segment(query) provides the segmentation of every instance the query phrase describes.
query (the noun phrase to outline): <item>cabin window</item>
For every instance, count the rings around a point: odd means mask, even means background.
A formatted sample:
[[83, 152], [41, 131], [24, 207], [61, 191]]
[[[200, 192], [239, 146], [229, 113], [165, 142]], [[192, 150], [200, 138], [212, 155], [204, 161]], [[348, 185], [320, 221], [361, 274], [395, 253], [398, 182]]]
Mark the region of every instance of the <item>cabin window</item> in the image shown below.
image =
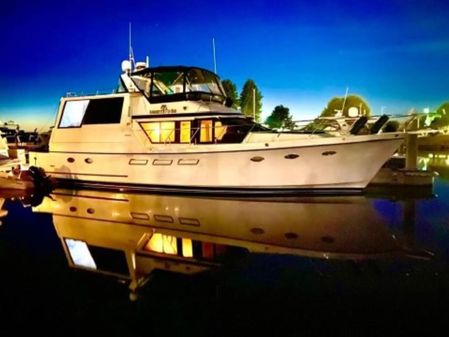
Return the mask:
[[129, 271], [125, 255], [123, 251], [119, 250], [96, 246], [89, 245], [88, 243], [75, 239], [65, 238], [64, 240], [71, 259], [75, 266], [124, 275], [129, 275]]
[[59, 125], [60, 128], [64, 128], [79, 127], [83, 124], [107, 124], [120, 123], [123, 103], [123, 97], [116, 98], [99, 99], [87, 100], [67, 101], [64, 106], [63, 113]]
[[244, 257], [248, 253], [247, 249], [241, 247], [214, 243], [210, 242], [204, 242], [187, 238], [173, 236], [160, 233], [153, 233], [150, 239], [142, 247], [143, 251], [152, 252], [200, 260], [207, 261], [225, 262]]
[[190, 121], [181, 121], [180, 124], [180, 143], [190, 143], [191, 133], [191, 125]]
[[88, 105], [90, 100], [78, 100], [76, 101], [69, 101], [65, 102], [64, 108], [62, 117], [60, 121], [59, 126], [61, 128], [80, 127]]
[[145, 244], [144, 250], [152, 251], [172, 255], [177, 255], [178, 250], [177, 247], [177, 239], [175, 236], [160, 234], [162, 233], [154, 233], [149, 241]]
[[118, 98], [96, 99], [90, 100], [85, 113], [82, 124], [109, 124], [120, 123], [121, 116], [123, 104], [123, 97], [116, 97]]
[[200, 142], [212, 142], [213, 138], [213, 121], [211, 120], [201, 120], [200, 129]]
[[215, 124], [215, 140], [220, 141], [224, 138], [223, 137], [227, 130], [227, 126], [223, 126], [221, 122], [220, 121], [216, 121]]
[[149, 138], [152, 143], [171, 143], [175, 141], [175, 122], [150, 122], [146, 123], [140, 123], [143, 129]]

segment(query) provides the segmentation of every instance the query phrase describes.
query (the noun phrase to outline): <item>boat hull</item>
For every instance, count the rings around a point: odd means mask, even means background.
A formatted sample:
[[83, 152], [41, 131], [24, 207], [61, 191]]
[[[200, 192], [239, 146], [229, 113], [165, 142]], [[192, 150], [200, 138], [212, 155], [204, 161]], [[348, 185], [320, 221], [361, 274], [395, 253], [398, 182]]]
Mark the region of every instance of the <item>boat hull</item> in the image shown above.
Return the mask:
[[85, 186], [124, 187], [131, 189], [145, 189], [171, 191], [201, 191], [209, 193], [238, 192], [250, 192], [270, 193], [277, 191], [359, 190], [365, 188], [380, 168], [396, 150], [402, 141], [402, 137], [397, 135], [367, 139], [356, 137], [348, 139], [336, 138], [333, 143], [328, 141], [324, 144], [277, 147], [265, 144], [242, 150], [228, 150], [215, 147], [213, 151], [199, 151], [132, 153], [53, 152], [43, 153], [35, 152], [30, 154], [30, 164], [44, 169], [46, 173], [61, 181], [78, 183]]

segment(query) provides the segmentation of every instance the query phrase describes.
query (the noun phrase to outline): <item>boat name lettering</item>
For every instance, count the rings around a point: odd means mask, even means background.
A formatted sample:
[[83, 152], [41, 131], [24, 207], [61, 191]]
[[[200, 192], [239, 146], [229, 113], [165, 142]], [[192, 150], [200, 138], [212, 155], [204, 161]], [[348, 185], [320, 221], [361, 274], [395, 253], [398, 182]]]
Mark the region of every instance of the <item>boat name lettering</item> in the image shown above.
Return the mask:
[[150, 110], [150, 113], [159, 113], [163, 114], [170, 113], [175, 113], [178, 111], [175, 109], [169, 109], [166, 105], [162, 105], [160, 109], [152, 110]]

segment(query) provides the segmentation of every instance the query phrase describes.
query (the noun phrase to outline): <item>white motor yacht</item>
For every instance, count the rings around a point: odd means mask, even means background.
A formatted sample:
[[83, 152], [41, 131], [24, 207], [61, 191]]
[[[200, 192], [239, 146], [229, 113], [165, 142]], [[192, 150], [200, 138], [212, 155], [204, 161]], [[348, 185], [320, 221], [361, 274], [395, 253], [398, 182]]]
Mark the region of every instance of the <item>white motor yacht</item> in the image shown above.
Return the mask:
[[178, 192], [227, 193], [278, 193], [334, 190], [359, 191], [365, 188], [384, 163], [391, 157], [403, 140], [403, 133], [382, 133], [366, 135], [292, 132], [277, 132], [264, 127], [230, 107], [232, 103], [226, 96], [218, 76], [210, 71], [197, 67], [175, 66], [144, 68], [133, 72], [126, 60], [122, 69], [119, 89], [113, 94], [63, 97], [60, 102], [55, 124], [50, 137], [48, 152], [29, 152], [29, 164], [43, 168], [45, 172], [60, 181], [95, 187], [158, 190]]

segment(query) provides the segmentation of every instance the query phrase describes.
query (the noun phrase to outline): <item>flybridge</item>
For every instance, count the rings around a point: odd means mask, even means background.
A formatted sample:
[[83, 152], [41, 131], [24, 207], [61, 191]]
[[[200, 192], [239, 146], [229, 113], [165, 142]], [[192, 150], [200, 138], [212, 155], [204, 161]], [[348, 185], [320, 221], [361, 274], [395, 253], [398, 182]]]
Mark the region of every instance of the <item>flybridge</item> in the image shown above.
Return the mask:
[[228, 106], [232, 106], [232, 101], [227, 98], [219, 77], [215, 74], [205, 69], [197, 67], [177, 66], [166, 66], [150, 68], [142, 68], [132, 72], [127, 68], [125, 63], [124, 72], [121, 77], [122, 90], [130, 92], [140, 91], [151, 103], [164, 103], [182, 101], [207, 101], [219, 103]]

